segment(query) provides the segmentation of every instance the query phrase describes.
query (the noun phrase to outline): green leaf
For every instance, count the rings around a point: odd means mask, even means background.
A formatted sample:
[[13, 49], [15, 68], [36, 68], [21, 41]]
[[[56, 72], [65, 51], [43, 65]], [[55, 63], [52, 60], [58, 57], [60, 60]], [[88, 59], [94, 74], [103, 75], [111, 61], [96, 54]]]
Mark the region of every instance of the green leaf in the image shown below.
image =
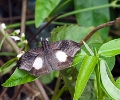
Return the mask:
[[78, 53], [74, 56], [74, 59], [71, 66], [74, 66], [80, 62], [84, 59], [85, 55], [80, 55], [82, 54]]
[[5, 75], [5, 74], [10, 72], [12, 69], [13, 68], [16, 66], [16, 62], [14, 62], [10, 64], [9, 67], [4, 68], [1, 70], [0, 68], [0, 74]]
[[[97, 100], [97, 97], [95, 89], [95, 85], [93, 84], [95, 84], [95, 80], [93, 79], [89, 79], [83, 92], [80, 98], [78, 99], [81, 100]], [[86, 94], [87, 94], [87, 95], [86, 96]]]
[[[76, 14], [76, 18], [79, 25], [87, 27], [95, 25], [93, 26], [97, 26], [101, 24], [102, 23], [108, 22], [110, 20], [109, 16], [110, 18], [109, 14], [109, 10], [108, 8], [104, 8], [102, 9], [97, 9], [89, 11], [78, 13]], [[108, 0], [87, 0], [87, 2], [86, 4], [86, 0], [74, 0], [75, 10], [80, 10], [81, 8], [81, 10], [86, 8], [88, 9], [92, 7], [96, 7], [102, 5], [108, 4]], [[102, 38], [105, 39], [107, 38], [108, 34], [108, 28], [103, 28], [105, 29], [101, 29], [99, 32]]]
[[85, 47], [92, 57], [93, 55], [94, 57], [94, 53], [93, 52], [87, 44], [83, 41], [83, 43]]
[[102, 41], [101, 37], [98, 32], [94, 33], [89, 39], [90, 40], [87, 40], [88, 45], [89, 44], [98, 43], [103, 43], [103, 39]]
[[115, 62], [115, 57], [114, 56], [112, 57], [106, 57], [102, 56], [104, 57], [100, 57], [105, 60], [110, 70], [111, 72], [113, 68], [114, 68]]
[[102, 59], [100, 59], [100, 69], [101, 79], [103, 86], [105, 89], [105, 90], [111, 97], [112, 98], [115, 100], [120, 100], [120, 95], [119, 97], [120, 91], [114, 84], [113, 84], [108, 76], [106, 69], [107, 65], [107, 63]]
[[53, 80], [55, 75], [54, 76], [55, 72], [53, 70], [51, 73], [43, 75], [40, 77], [39, 76], [40, 81], [44, 84], [48, 84]]
[[47, 16], [48, 18], [48, 16], [58, 4], [60, 1], [61, 0], [36, 0], [35, 14], [35, 23], [36, 27], [39, 27], [40, 25]]
[[116, 84], [117, 88], [119, 88], [120, 90], [120, 77], [116, 80]]
[[94, 28], [92, 27], [81, 27], [77, 25], [68, 25], [70, 26], [65, 25], [63, 26], [61, 26], [54, 29], [51, 33], [51, 41], [53, 42], [66, 39], [67, 40], [72, 40], [76, 42], [81, 42], [79, 41], [83, 40], [84, 37], [89, 34], [89, 32]]
[[[96, 43], [91, 43], [88, 45], [90, 49], [91, 49], [94, 54], [96, 54], [96, 51], [97, 53], [100, 47], [101, 47], [102, 43], [98, 43], [94, 42]], [[85, 53], [83, 54], [86, 55], [91, 55], [90, 52], [89, 53], [87, 49], [83, 44], [82, 46], [81, 49], [82, 47], [81, 51], [81, 53], [83, 49]]]
[[77, 79], [76, 83], [74, 96], [73, 100], [78, 100], [81, 95], [83, 91], [90, 76], [97, 62], [98, 58], [95, 56], [86, 56], [83, 61], [82, 65], [81, 65], [79, 73]]
[[37, 77], [34, 76], [29, 74], [28, 72], [23, 70], [19, 70], [17, 67], [16, 69], [9, 79], [6, 80], [5, 83], [2, 84], [2, 86], [7, 87], [11, 87], [22, 84], [29, 82], [34, 81]]
[[15, 66], [15, 62], [17, 59], [18, 58], [14, 58], [8, 61], [3, 65], [0, 67], [0, 73], [4, 74], [4, 73], [8, 72], [8, 68], [10, 71], [11, 68]]
[[98, 54], [102, 55], [103, 56], [109, 57], [114, 56], [118, 54], [120, 54], [120, 39], [116, 39], [112, 40], [108, 42], [103, 44], [100, 48], [98, 52]]

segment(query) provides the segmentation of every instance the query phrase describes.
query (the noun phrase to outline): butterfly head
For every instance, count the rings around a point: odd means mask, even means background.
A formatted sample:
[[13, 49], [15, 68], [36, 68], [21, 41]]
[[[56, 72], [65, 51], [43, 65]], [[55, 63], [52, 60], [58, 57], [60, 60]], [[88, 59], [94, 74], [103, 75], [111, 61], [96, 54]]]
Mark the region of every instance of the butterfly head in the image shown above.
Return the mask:
[[47, 49], [49, 45], [49, 38], [42, 38], [41, 36], [41, 42], [43, 49]]

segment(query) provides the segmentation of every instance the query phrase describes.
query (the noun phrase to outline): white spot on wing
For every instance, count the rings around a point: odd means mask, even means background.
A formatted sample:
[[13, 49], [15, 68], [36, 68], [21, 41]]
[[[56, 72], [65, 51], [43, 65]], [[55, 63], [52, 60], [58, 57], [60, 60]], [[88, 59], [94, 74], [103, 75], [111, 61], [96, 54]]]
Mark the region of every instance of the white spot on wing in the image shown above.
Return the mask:
[[37, 57], [34, 62], [33, 65], [34, 68], [38, 70], [38, 69], [42, 68], [43, 62], [42, 58], [38, 57]]
[[61, 62], [65, 62], [67, 58], [67, 57], [66, 53], [62, 51], [57, 51], [56, 54], [55, 54], [57, 59]]

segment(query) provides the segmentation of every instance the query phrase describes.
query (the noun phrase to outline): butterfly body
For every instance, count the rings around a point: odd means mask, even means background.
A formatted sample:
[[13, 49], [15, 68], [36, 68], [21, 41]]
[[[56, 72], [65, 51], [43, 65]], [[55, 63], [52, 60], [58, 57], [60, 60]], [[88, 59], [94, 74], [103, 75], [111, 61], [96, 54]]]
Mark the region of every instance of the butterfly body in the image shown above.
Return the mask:
[[61, 70], [67, 68], [72, 64], [74, 55], [80, 50], [80, 46], [79, 43], [73, 42], [75, 41], [68, 40], [64, 40], [56, 42], [49, 44], [49, 43], [46, 39], [42, 39], [42, 47], [40, 47], [33, 49], [30, 50], [21, 56], [17, 64], [18, 68], [21, 69], [28, 71], [29, 73], [35, 76], [38, 76], [49, 73], [50, 72], [53, 70]]

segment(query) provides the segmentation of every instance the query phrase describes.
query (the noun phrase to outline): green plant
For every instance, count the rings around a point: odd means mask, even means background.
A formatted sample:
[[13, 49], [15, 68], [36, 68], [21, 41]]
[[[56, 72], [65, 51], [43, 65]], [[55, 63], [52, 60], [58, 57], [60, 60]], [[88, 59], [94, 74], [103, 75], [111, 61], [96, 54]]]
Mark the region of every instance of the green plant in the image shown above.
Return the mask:
[[[92, 2], [95, 7], [91, 7], [88, 5], [82, 0], [79, 3], [79, 0], [74, 0], [75, 8], [76, 9], [80, 8], [80, 4], [84, 6], [79, 10], [71, 11], [71, 12], [64, 14], [57, 18], [62, 18], [67, 16], [69, 15], [76, 14], [76, 19], [78, 23], [79, 24], [83, 26], [81, 26], [72, 24], [70, 25], [65, 25], [56, 27], [51, 33], [51, 39], [50, 37], [51, 42], [60, 41], [58, 40], [69, 39], [79, 43], [81, 40], [84, 45], [81, 45], [81, 49], [74, 58], [73, 64], [72, 64], [70, 68], [60, 71], [60, 74], [57, 72], [53, 72], [46, 76], [41, 76], [40, 79], [41, 79], [43, 83], [49, 83], [56, 77], [58, 78], [54, 93], [52, 97], [52, 100], [58, 100], [64, 91], [68, 90], [70, 93], [73, 100], [78, 100], [80, 97], [80, 100], [91, 100], [95, 99], [100, 100], [109, 99], [120, 100], [120, 95], [119, 97], [120, 92], [119, 87], [119, 78], [115, 82], [111, 72], [112, 68], [113, 69], [115, 62], [115, 56], [119, 54], [120, 54], [120, 38], [111, 40], [105, 43], [102, 41], [106, 41], [108, 36], [108, 28], [97, 32], [93, 32], [94, 35], [91, 34], [91, 37], [87, 37], [87, 41], [83, 42], [86, 36], [89, 36], [89, 34], [93, 29], [94, 31], [94, 27], [90, 27], [93, 25], [95, 26], [110, 20], [109, 19], [109, 12], [107, 7], [119, 7], [120, 5], [115, 4], [118, 1], [112, 1], [114, 2], [110, 3], [109, 4], [107, 0], [101, 1], [99, 1], [101, 5], [100, 6], [96, 3], [97, 1]], [[40, 0], [36, 1], [35, 23], [36, 27], [38, 27], [50, 13], [52, 14], [48, 17], [50, 17], [60, 10], [69, 0], [67, 0], [61, 3], [58, 8], [55, 9], [55, 8], [61, 0], [48, 0], [44, 1]], [[9, 79], [7, 79], [5, 83], [1, 85], [5, 87], [10, 87], [22, 84], [33, 81], [37, 78], [40, 78], [31, 75], [27, 72], [16, 68], [14, 72]], [[2, 66], [0, 69], [1, 73], [3, 71], [16, 61], [17, 58], [13, 58]], [[86, 90], [87, 92], [86, 84], [90, 84], [88, 83], [92, 83], [95, 85], [89, 85], [95, 88], [89, 92], [92, 92], [90, 93], [88, 98], [85, 94]], [[59, 91], [58, 88], [60, 85], [59, 81], [61, 76], [64, 82], [63, 86]], [[38, 6], [42, 3], [44, 4], [40, 7]], [[87, 20], [92, 17], [91, 21]], [[55, 23], [59, 24], [59, 22], [52, 22]], [[102, 9], [99, 8], [104, 8], [104, 12]], [[85, 12], [89, 10], [89, 13]], [[89, 7], [88, 6], [91, 8], [86, 8], [84, 7]], [[67, 23], [61, 23], [64, 24], [69, 24]], [[6, 27], [9, 28], [10, 26]], [[87, 1], [90, 2], [90, 0]], [[102, 18], [99, 17], [102, 16]]]

